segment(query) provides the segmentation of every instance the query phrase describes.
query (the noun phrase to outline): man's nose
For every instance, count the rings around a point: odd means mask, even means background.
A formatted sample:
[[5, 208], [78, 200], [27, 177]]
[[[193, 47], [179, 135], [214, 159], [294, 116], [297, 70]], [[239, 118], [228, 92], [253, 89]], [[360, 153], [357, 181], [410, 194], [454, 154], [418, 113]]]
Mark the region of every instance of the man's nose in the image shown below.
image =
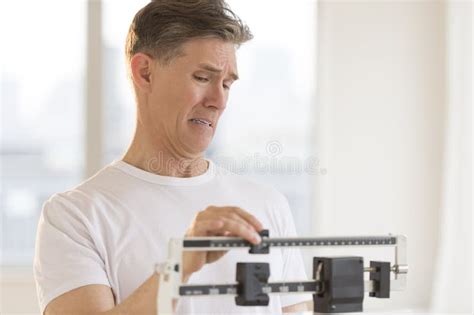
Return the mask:
[[225, 109], [228, 95], [226, 90], [225, 90], [223, 86], [220, 86], [216, 84], [209, 88], [206, 99], [205, 105], [209, 107], [214, 107], [220, 110], [221, 110]]

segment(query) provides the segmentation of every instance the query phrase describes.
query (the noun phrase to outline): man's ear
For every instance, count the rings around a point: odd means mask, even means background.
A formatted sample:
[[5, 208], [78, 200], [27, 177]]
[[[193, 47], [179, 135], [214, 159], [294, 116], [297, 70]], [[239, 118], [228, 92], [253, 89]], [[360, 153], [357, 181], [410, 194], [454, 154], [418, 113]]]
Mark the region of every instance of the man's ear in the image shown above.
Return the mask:
[[153, 68], [154, 64], [154, 60], [149, 56], [143, 53], [137, 53], [131, 58], [130, 65], [131, 76], [133, 81], [137, 88], [145, 92], [151, 92], [151, 75]]

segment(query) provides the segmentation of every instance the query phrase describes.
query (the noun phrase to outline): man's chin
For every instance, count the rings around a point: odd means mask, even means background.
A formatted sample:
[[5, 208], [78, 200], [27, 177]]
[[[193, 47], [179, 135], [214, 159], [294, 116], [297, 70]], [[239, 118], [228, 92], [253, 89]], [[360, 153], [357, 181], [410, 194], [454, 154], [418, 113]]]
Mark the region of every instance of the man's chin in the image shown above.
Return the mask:
[[199, 141], [191, 143], [190, 142], [189, 148], [190, 153], [195, 156], [202, 156], [206, 150], [207, 150], [210, 145], [211, 141]]

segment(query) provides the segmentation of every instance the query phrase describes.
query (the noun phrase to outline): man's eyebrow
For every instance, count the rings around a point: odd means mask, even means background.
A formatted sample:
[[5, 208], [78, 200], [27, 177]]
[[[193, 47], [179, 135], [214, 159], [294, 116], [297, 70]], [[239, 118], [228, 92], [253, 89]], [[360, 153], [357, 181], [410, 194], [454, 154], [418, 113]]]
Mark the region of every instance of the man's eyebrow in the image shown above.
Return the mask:
[[[215, 73], [221, 73], [222, 71], [222, 69], [219, 69], [209, 64], [205, 63], [201, 63], [200, 65], [199, 63], [199, 67], [205, 70]], [[234, 73], [230, 73], [230, 75], [234, 81], [235, 81], [239, 79], [238, 75]]]

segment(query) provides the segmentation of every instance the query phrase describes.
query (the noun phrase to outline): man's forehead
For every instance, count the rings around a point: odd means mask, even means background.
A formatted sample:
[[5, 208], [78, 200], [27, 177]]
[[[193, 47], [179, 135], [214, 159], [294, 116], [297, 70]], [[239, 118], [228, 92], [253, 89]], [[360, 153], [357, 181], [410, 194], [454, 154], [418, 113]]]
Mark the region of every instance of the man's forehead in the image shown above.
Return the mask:
[[191, 40], [183, 44], [182, 51], [184, 57], [197, 66], [205, 70], [213, 72], [219, 72], [226, 71], [231, 76], [236, 78], [233, 79], [238, 79], [236, 61], [236, 55], [235, 53], [236, 49], [235, 44], [221, 40], [212, 38], [213, 39], [197, 39]]

